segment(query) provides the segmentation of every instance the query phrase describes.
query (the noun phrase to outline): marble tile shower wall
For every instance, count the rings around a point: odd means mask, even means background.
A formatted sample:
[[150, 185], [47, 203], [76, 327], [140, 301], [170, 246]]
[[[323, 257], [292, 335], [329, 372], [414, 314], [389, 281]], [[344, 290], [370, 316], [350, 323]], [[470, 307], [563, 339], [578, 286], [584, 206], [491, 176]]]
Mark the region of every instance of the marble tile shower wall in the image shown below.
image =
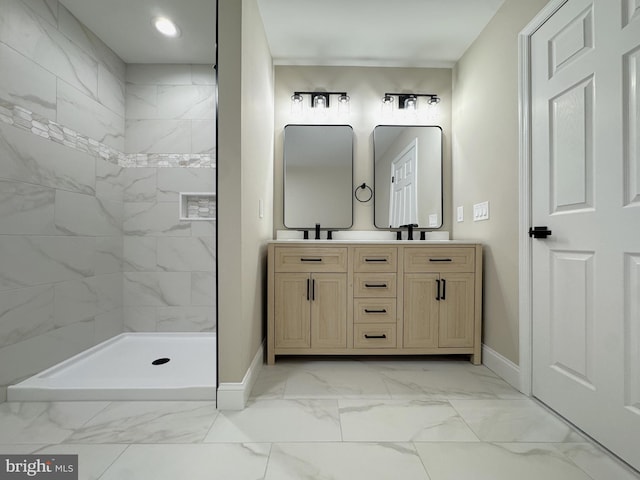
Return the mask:
[[4, 386], [35, 373], [122, 331], [123, 274], [122, 270], [124, 169], [112, 153], [124, 150], [125, 63], [55, 0], [0, 0], [0, 366], [0, 401], [4, 395]]
[[169, 151], [204, 159], [198, 168], [178, 168], [174, 166], [140, 166], [125, 170], [124, 205], [124, 324], [127, 331], [215, 331], [215, 221], [179, 221], [179, 192], [215, 192], [214, 154], [215, 148], [215, 75], [210, 65], [146, 65], [128, 64], [126, 74], [126, 115], [125, 148], [128, 155], [154, 155]]
[[[0, 0], [0, 366], [0, 401], [4, 400], [4, 387], [60, 361], [122, 331], [210, 331], [214, 329], [214, 248], [215, 222], [178, 222], [177, 191], [213, 191], [215, 172], [213, 118], [188, 118], [189, 125], [180, 131], [188, 139], [189, 149], [167, 143], [161, 148], [125, 149], [127, 65], [55, 0]], [[212, 90], [212, 74], [203, 66], [186, 66], [192, 84]], [[144, 135], [142, 124], [133, 121], [131, 131], [141, 143]], [[165, 116], [170, 101], [165, 88], [159, 112]], [[169, 112], [178, 120], [194, 112]], [[166, 71], [182, 70], [171, 65]], [[177, 96], [188, 89], [175, 89]], [[157, 125], [163, 118], [153, 118]]]

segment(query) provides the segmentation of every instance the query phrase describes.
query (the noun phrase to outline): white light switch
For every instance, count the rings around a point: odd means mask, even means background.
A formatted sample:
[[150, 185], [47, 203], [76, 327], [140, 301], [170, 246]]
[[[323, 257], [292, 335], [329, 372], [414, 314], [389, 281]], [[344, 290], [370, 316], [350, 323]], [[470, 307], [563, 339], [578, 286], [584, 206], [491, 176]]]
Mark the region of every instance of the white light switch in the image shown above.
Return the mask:
[[259, 199], [259, 217], [260, 219], [264, 218], [264, 201], [261, 199]]
[[464, 220], [464, 207], [462, 206], [458, 206], [457, 209], [457, 222], [463, 222]]
[[474, 204], [473, 209], [473, 220], [476, 221], [489, 220], [489, 202], [485, 200], [485, 202]]
[[430, 214], [429, 217], [429, 227], [437, 227], [438, 225], [438, 215], [436, 214]]

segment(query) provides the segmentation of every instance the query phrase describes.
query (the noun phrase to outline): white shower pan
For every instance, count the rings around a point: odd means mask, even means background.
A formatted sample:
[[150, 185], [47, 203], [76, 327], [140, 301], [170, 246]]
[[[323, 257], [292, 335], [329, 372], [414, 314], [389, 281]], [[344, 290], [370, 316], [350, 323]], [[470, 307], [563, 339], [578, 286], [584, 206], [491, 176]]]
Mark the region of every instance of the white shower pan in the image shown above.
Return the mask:
[[141, 400], [216, 400], [216, 333], [123, 333], [97, 345], [22, 382], [8, 387], [7, 401]]

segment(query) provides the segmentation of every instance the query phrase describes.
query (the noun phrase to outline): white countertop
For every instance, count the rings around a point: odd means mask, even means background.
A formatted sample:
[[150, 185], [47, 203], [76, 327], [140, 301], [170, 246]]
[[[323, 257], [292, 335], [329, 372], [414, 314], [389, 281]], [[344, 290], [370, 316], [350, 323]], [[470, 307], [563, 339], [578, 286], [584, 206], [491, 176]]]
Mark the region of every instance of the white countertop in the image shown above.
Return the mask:
[[277, 244], [301, 246], [312, 245], [355, 245], [362, 244], [366, 245], [377, 244], [382, 244], [391, 246], [396, 245], [431, 245], [429, 244], [438, 245], [480, 244], [476, 241], [454, 240], [329, 240], [323, 239], [319, 240], [311, 239], [307, 240], [295, 239], [281, 239], [279, 240], [273, 240], [269, 243]]

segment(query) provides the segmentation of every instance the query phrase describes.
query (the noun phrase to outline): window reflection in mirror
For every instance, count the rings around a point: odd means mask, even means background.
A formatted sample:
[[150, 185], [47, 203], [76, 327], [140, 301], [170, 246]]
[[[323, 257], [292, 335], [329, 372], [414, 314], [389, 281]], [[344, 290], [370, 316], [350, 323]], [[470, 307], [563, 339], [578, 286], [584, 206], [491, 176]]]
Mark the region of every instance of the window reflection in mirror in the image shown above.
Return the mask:
[[284, 225], [288, 228], [312, 228], [319, 223], [322, 229], [340, 229], [351, 228], [353, 220], [353, 128], [348, 125], [287, 125], [284, 129]]
[[442, 129], [437, 126], [380, 126], [374, 128], [374, 223], [377, 228], [396, 228], [411, 224], [419, 228], [438, 228], [442, 226], [443, 204], [442, 179]]

